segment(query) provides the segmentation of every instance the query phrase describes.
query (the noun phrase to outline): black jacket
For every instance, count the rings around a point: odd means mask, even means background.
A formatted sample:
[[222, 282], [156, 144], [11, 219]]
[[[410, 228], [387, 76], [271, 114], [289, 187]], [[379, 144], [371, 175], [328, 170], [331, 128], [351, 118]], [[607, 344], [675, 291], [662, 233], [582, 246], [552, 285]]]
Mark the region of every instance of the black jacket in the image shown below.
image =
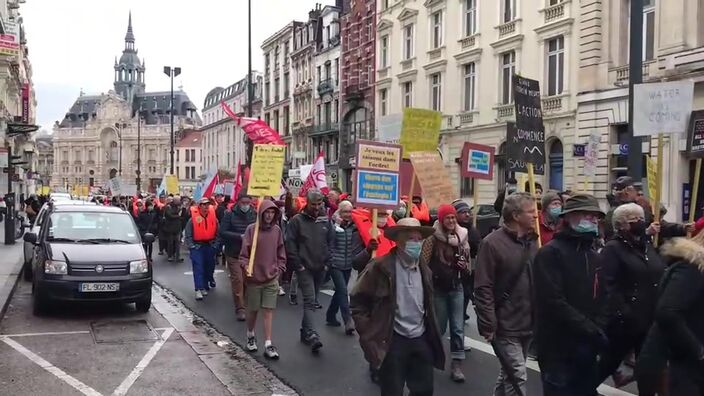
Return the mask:
[[642, 246], [635, 245], [622, 237], [618, 236], [606, 244], [600, 255], [602, 263], [606, 291], [608, 298], [609, 330], [634, 335], [642, 335], [647, 332], [652, 323], [655, 306], [657, 299], [659, 283], [665, 269], [665, 264], [650, 243], [646, 243]]
[[223, 202], [219, 204], [218, 205], [216, 209], [216, 217], [221, 224], [224, 217], [227, 210], [227, 203]]
[[242, 243], [242, 237], [247, 227], [251, 224], [255, 223], [256, 219], [256, 211], [252, 207], [248, 212], [244, 212], [235, 204], [231, 210], [226, 211], [222, 221], [220, 222], [219, 237], [224, 243], [225, 247], [225, 255], [228, 257], [239, 257]]
[[459, 225], [467, 229], [468, 233], [468, 239], [470, 250], [470, 257], [474, 259], [478, 253], [479, 247], [482, 241], [482, 237], [478, 230], [473, 227], [473, 223], [471, 222], [466, 223], [458, 222]]
[[176, 234], [181, 232], [181, 205], [175, 206], [173, 204], [169, 204], [164, 207], [164, 218], [162, 226], [162, 232], [169, 234]]
[[321, 271], [326, 267], [330, 267], [333, 255], [333, 250], [335, 235], [334, 228], [327, 216], [321, 213], [318, 217], [313, 217], [303, 212], [294, 216], [289, 222], [286, 233], [286, 239], [287, 263], [295, 270], [306, 269], [314, 271]]
[[155, 235], [158, 233], [159, 225], [159, 219], [158, 212], [155, 210], [149, 211], [145, 210], [139, 213], [136, 221], [140, 234], [142, 237], [147, 233], [151, 233]]
[[603, 285], [599, 256], [594, 248], [594, 236], [580, 235], [570, 229], [566, 229], [555, 235], [554, 239], [539, 250], [534, 263], [534, 288], [536, 296], [537, 330], [536, 338], [539, 357], [566, 357], [582, 344], [596, 345], [600, 342], [606, 323], [606, 294]]

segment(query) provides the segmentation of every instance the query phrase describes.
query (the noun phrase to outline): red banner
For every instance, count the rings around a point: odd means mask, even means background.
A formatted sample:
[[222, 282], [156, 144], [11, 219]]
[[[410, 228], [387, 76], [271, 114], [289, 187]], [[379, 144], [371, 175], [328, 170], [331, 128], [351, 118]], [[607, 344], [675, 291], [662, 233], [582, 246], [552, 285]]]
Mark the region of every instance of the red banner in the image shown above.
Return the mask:
[[30, 113], [30, 88], [29, 83], [24, 83], [22, 86], [22, 90], [21, 92], [22, 96], [21, 100], [22, 106], [22, 121], [25, 125], [29, 123]]
[[231, 118], [236, 121], [237, 125], [241, 127], [249, 139], [255, 144], [266, 144], [285, 145], [278, 132], [271, 128], [263, 120], [241, 117], [237, 116], [223, 100], [221, 105], [225, 113]]

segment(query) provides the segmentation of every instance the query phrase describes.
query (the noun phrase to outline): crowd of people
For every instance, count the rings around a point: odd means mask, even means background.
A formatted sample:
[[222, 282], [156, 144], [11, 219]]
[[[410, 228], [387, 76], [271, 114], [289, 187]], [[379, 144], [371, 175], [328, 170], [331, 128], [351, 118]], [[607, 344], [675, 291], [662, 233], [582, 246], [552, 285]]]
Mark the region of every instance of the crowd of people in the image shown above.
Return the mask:
[[[462, 366], [465, 359], [464, 331], [470, 305], [476, 313], [478, 332], [492, 347], [501, 367], [494, 390], [495, 395], [527, 395], [526, 360], [538, 359], [544, 395], [595, 396], [599, 385], [611, 376], [617, 387], [636, 380], [640, 395], [704, 395], [704, 388], [704, 277], [704, 217], [695, 224], [676, 224], [655, 217], [650, 203], [636, 188], [631, 178], [623, 177], [615, 182], [608, 212], [603, 211], [594, 195], [536, 189], [535, 194], [513, 190], [499, 192], [497, 202], [501, 217], [500, 226], [483, 239], [473, 224], [470, 205], [460, 199], [430, 209], [421, 196], [405, 197], [395, 210], [379, 210], [375, 224], [372, 211], [354, 206], [348, 195], [333, 187], [327, 195], [311, 189], [305, 197], [254, 198], [242, 193], [233, 200], [220, 196], [193, 201], [184, 197], [115, 198], [108, 203], [132, 212], [141, 233], [158, 235], [158, 254], [166, 254], [169, 261], [180, 262], [181, 242], [188, 249], [193, 269], [195, 300], [203, 300], [216, 285], [213, 273], [219, 259], [228, 267], [234, 304], [233, 316], [247, 324], [247, 351], [257, 351], [256, 322], [262, 319], [265, 357], [278, 360], [279, 354], [272, 340], [273, 317], [279, 297], [287, 293], [290, 305], [303, 304], [299, 339], [316, 353], [323, 347], [316, 310], [323, 308], [318, 298], [322, 285], [331, 280], [335, 290], [325, 314], [325, 326], [340, 327], [348, 336], [357, 333], [374, 382], [380, 385], [382, 395], [403, 395], [405, 387], [414, 395], [432, 395], [434, 371], [448, 369], [450, 379], [461, 384], [472, 370]], [[449, 334], [449, 360], [441, 340]], [[348, 291], [353, 271], [358, 278]], [[151, 260], [152, 245], [144, 245]]]

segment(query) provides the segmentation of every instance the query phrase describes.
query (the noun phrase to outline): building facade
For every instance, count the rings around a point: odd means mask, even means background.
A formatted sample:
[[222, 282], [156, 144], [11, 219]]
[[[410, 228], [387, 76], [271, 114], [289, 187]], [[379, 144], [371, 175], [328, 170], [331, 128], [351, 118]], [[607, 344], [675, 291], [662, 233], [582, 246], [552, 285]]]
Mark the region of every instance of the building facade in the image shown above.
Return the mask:
[[447, 0], [401, 1], [387, 0], [378, 3], [376, 109], [379, 117], [397, 117], [406, 106], [433, 109], [444, 114], [439, 149], [460, 197], [470, 197], [473, 193], [471, 180], [460, 177], [459, 161], [464, 143], [468, 141], [496, 147], [495, 178], [491, 181], [478, 181], [480, 202], [493, 202], [499, 189], [504, 187], [508, 170], [506, 159], [506, 123], [515, 120], [512, 81], [514, 73], [540, 81], [546, 138], [547, 164], [539, 170], [538, 181], [546, 188], [561, 190], [575, 186], [572, 174], [571, 147], [575, 140], [576, 95], [578, 91], [578, 54], [577, 50], [578, 4], [570, 1], [538, 0], [538, 7], [529, 7], [520, 2], [508, 0], [496, 4], [472, 0], [454, 1]]
[[[211, 90], [206, 97], [202, 111], [204, 124], [200, 130], [202, 134], [203, 165], [202, 172], [213, 172], [217, 170], [234, 171], [238, 163], [245, 164], [246, 147], [244, 131], [222, 110], [221, 102], [225, 102], [236, 115], [243, 117], [247, 115], [249, 106], [248, 91], [248, 79], [246, 77], [225, 88], [217, 87]], [[262, 77], [261, 73], [254, 71], [252, 75], [254, 99], [252, 106], [252, 116], [258, 119], [261, 115], [262, 99]]]
[[[592, 131], [598, 131], [601, 135], [601, 145], [596, 179], [589, 186], [590, 192], [602, 197], [610, 190], [610, 186], [616, 178], [628, 173], [627, 162], [628, 151], [624, 150], [628, 137], [629, 26], [630, 6], [628, 0], [611, 0], [582, 6], [576, 16], [584, 21], [577, 36], [582, 37], [579, 43], [579, 83], [577, 133], [577, 141], [585, 141]], [[704, 110], [704, 104], [704, 2], [697, 0], [644, 0], [643, 17], [643, 82], [690, 80], [695, 81], [693, 110]], [[667, 220], [682, 221], [688, 205], [683, 197], [688, 194], [694, 175], [693, 162], [686, 157], [686, 134], [665, 136], [663, 151], [664, 170], [662, 202], [668, 210]], [[650, 154], [653, 158], [657, 158], [657, 140], [645, 139], [642, 144], [644, 155]], [[704, 195], [704, 183], [700, 183], [699, 203]], [[577, 177], [584, 177], [578, 170]], [[595, 41], [588, 37], [599, 37]], [[581, 160], [576, 160], [577, 168]]]
[[54, 163], [53, 136], [46, 131], [41, 131], [35, 136], [36, 148], [36, 162], [35, 166], [36, 182], [37, 191], [44, 193], [44, 188], [50, 188]]
[[[374, 139], [376, 60], [376, 50], [377, 0], [345, 0], [337, 3], [342, 10], [341, 21], [341, 100], [342, 129], [340, 136], [340, 156], [339, 160], [340, 176], [340, 184], [343, 189], [351, 192], [352, 184], [352, 172], [354, 168], [355, 143], [357, 139]], [[401, 3], [410, 3], [418, 5], [421, 1], [408, 1], [400, 0]]]
[[262, 110], [264, 121], [281, 135], [287, 146], [286, 154], [285, 171], [295, 168], [305, 161], [305, 151], [301, 151], [305, 145], [305, 140], [294, 140], [291, 131], [292, 121], [293, 83], [291, 75], [292, 70], [290, 56], [294, 43], [294, 30], [303, 23], [293, 21], [264, 41], [261, 47], [264, 54], [264, 60], [265, 68], [263, 78], [263, 104]]
[[[170, 169], [170, 117], [171, 105], [170, 92], [144, 92], [144, 65], [136, 55], [135, 42], [130, 15], [123, 54], [115, 67], [114, 90], [98, 95], [80, 95], [60, 122], [55, 123], [53, 136], [54, 164], [51, 182], [52, 189], [75, 191], [104, 186], [109, 179], [116, 176], [121, 177], [123, 184], [136, 184], [139, 170], [141, 184], [136, 189], [143, 191], [155, 191], [164, 176]], [[184, 91], [174, 91], [174, 129], [178, 132], [200, 126], [201, 121], [195, 106]]]
[[202, 138], [203, 132], [199, 130], [187, 130], [182, 133], [179, 140], [175, 146], [175, 161], [176, 159], [175, 173], [178, 178], [181, 195], [191, 195], [203, 172], [203, 157]]
[[318, 30], [319, 38], [314, 49], [315, 87], [314, 94], [315, 113], [313, 130], [310, 135], [309, 149], [309, 160], [314, 161], [319, 152], [323, 152], [325, 156], [326, 171], [329, 181], [328, 185], [337, 185], [339, 172], [338, 164], [340, 147], [339, 142], [340, 132], [340, 20], [341, 8], [329, 5], [323, 8], [319, 15]]

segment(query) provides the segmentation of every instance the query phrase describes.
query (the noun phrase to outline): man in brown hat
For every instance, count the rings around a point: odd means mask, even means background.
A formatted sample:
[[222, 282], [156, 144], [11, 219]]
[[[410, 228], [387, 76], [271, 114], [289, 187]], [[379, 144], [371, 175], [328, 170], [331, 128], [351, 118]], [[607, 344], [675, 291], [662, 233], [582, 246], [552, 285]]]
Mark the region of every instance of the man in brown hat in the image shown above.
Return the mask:
[[604, 282], [601, 278], [601, 263], [595, 248], [595, 241], [599, 235], [599, 222], [604, 216], [596, 198], [586, 194], [578, 194], [567, 200], [561, 214], [563, 226], [552, 241], [539, 250], [533, 268], [536, 300], [537, 324], [536, 342], [544, 393], [550, 395], [597, 396], [597, 354], [609, 345], [603, 329], [607, 320]]
[[445, 356], [433, 309], [432, 280], [426, 258], [421, 257], [423, 240], [434, 233], [433, 227], [423, 227], [416, 218], [403, 218], [394, 226], [386, 229], [385, 236], [396, 242], [396, 246], [386, 255], [373, 259], [360, 276], [351, 294], [350, 308], [356, 325], [361, 347], [372, 369], [378, 369], [381, 395], [402, 396], [406, 385], [414, 396], [433, 395], [433, 368], [444, 370]]

